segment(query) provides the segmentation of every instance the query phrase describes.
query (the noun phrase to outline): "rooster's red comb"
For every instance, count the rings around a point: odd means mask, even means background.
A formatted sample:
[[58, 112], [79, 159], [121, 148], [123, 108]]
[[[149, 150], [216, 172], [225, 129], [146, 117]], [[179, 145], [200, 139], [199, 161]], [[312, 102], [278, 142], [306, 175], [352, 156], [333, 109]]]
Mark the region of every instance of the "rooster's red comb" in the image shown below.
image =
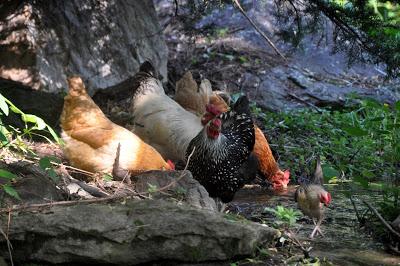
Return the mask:
[[216, 116], [220, 114], [221, 112], [215, 105], [211, 104], [207, 104], [206, 107], [206, 111]]

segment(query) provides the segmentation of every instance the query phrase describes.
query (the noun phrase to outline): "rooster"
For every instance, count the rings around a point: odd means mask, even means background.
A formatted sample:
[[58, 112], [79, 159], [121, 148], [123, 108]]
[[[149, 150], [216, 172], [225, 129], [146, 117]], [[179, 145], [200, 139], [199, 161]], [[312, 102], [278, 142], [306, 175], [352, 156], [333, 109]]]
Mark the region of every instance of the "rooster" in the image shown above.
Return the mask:
[[[324, 206], [328, 206], [331, 201], [331, 194], [323, 188], [323, 174], [321, 165], [319, 157], [317, 157], [316, 168], [313, 176], [310, 181], [310, 182], [302, 184], [298, 187], [295, 193], [295, 200], [303, 213], [305, 215], [312, 218], [315, 227], [310, 236], [312, 239], [317, 232], [323, 236], [320, 226], [323, 220], [324, 216], [325, 208]], [[317, 219], [317, 222], [314, 220]]]
[[254, 124], [250, 115], [249, 102], [246, 96], [242, 96], [233, 107], [231, 111], [225, 112], [208, 121], [202, 130], [189, 144], [186, 155], [188, 157], [193, 149], [194, 151], [188, 163], [188, 168], [196, 179], [206, 188], [211, 197], [219, 198], [224, 203], [228, 202], [232, 200], [236, 191], [240, 189], [245, 183], [254, 179], [257, 171], [258, 162], [255, 156], [251, 154], [255, 141]]
[[[147, 61], [140, 66], [139, 72], [135, 75], [133, 87], [134, 93], [131, 105], [131, 112], [134, 124], [134, 132], [146, 142], [152, 146], [163, 155], [164, 158], [169, 158], [176, 161], [185, 161], [186, 151], [190, 142], [203, 128], [203, 123], [207, 123], [212, 118], [220, 113], [217, 109], [212, 106], [207, 106], [207, 118], [203, 119], [184, 109], [176, 102], [165, 94], [164, 90], [151, 63]], [[208, 114], [212, 111], [212, 115]]]
[[170, 161], [166, 162], [158, 152], [153, 148], [145, 143], [137, 136], [128, 130], [111, 122], [94, 102], [87, 93], [82, 80], [78, 77], [72, 77], [68, 79], [69, 88], [69, 92], [64, 101], [64, 105], [60, 120], [62, 129], [62, 137], [65, 144], [63, 150], [65, 155], [69, 160], [73, 166], [88, 171], [93, 172], [114, 173], [127, 171], [131, 174], [134, 174], [149, 170], [164, 169], [173, 169], [174, 167]]
[[[282, 171], [279, 167], [273, 155], [268, 142], [266, 138], [261, 130], [258, 126], [254, 124], [255, 136], [254, 154], [257, 158], [259, 162], [259, 170], [266, 179], [271, 182], [274, 189], [278, 190], [287, 188], [289, 181], [290, 173], [288, 170]], [[213, 93], [208, 99], [208, 103], [214, 107], [221, 112], [225, 112], [229, 110], [229, 106], [226, 102], [220, 95]], [[196, 98], [194, 96], [186, 95], [185, 101], [184, 105], [181, 101], [182, 97], [175, 97], [176, 101], [184, 107], [187, 106], [197, 106], [195, 103], [189, 104], [190, 101]], [[208, 112], [203, 115], [203, 120], [207, 121], [213, 117], [213, 113]], [[195, 112], [201, 113], [201, 109], [199, 109]], [[187, 94], [191, 91], [186, 90]], [[187, 76], [186, 80], [189, 78]], [[177, 84], [177, 89], [178, 85], [179, 81]], [[191, 81], [195, 83], [195, 81]]]

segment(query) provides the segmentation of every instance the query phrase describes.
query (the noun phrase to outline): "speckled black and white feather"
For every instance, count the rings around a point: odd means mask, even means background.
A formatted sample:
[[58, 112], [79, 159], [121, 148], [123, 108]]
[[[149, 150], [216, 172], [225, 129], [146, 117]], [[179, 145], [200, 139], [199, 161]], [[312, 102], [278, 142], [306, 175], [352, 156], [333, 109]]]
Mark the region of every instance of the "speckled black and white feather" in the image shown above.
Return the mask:
[[218, 197], [224, 202], [228, 202], [232, 200], [235, 193], [238, 190], [248, 181], [248, 176], [243, 171], [242, 167], [248, 165], [253, 167], [255, 164], [247, 161], [255, 159], [253, 157], [248, 158], [253, 149], [255, 140], [254, 124], [250, 115], [249, 105], [247, 97], [242, 96], [231, 110], [218, 116], [222, 122], [221, 132], [217, 139], [212, 139], [207, 136], [206, 127], [191, 141], [186, 153], [187, 158], [195, 146], [195, 151], [192, 156], [189, 163], [188, 168], [196, 179], [206, 188], [211, 197]]
[[145, 61], [139, 68], [139, 72], [135, 74], [132, 86], [134, 93], [132, 98], [132, 102], [135, 102], [137, 98], [143, 95], [155, 93], [156, 94], [165, 95], [162, 84], [159, 79], [159, 75], [153, 66], [149, 61]]

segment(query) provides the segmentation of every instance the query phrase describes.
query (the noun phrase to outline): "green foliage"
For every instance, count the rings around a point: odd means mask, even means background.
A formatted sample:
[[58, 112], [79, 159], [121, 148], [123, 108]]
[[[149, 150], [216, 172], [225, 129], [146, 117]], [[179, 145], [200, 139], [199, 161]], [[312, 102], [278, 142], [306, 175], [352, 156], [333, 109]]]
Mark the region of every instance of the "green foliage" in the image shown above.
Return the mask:
[[367, 1], [349, 0], [330, 0], [326, 1], [316, 0], [308, 1], [304, 2], [304, 6], [300, 8], [300, 1], [289, 1], [293, 4], [288, 6], [288, 0], [280, 0], [280, 19], [285, 22], [287, 26], [281, 33], [282, 36], [291, 41], [297, 46], [301, 43], [301, 39], [310, 32], [319, 32], [324, 37], [325, 19], [331, 20], [335, 27], [335, 33], [333, 36], [335, 43], [335, 51], [340, 50], [347, 51], [349, 55], [349, 63], [357, 60], [366, 61], [371, 61], [375, 63], [385, 63], [389, 74], [397, 77], [400, 73], [400, 5], [394, 1], [385, 1], [371, 0]]
[[226, 219], [231, 222], [238, 222], [245, 223], [249, 223], [249, 220], [248, 220], [244, 217], [239, 214], [230, 213], [226, 213], [222, 216]]
[[59, 177], [55, 171], [52, 163], [56, 163], [57, 164], [61, 163], [60, 159], [52, 156], [48, 156], [41, 158], [39, 161], [39, 167], [44, 171], [56, 182], [59, 180]]
[[113, 176], [109, 174], [104, 174], [103, 176], [103, 180], [106, 181], [112, 181], [113, 180]]
[[[335, 42], [334, 52], [341, 50], [347, 52], [349, 56], [349, 63], [359, 60], [372, 62], [377, 64], [382, 63], [386, 64], [388, 75], [396, 76], [400, 75], [400, 4], [396, 1], [371, 0], [367, 1], [351, 0], [313, 0], [309, 1], [293, 0], [276, 0], [276, 14], [284, 26], [280, 33], [282, 39], [292, 41], [295, 47], [301, 46], [302, 39], [308, 34], [316, 32], [320, 34], [322, 41], [329, 33]], [[198, 19], [214, 10], [223, 8], [227, 5], [232, 5], [233, 1], [217, 0], [207, 1], [188, 1], [179, 7], [184, 10], [182, 17], [187, 31], [197, 31], [194, 25]], [[216, 31], [216, 37], [225, 37], [227, 31], [223, 28]], [[333, 32], [325, 26], [328, 19], [336, 26]], [[243, 8], [254, 5], [246, 4], [242, 0]]]
[[264, 210], [264, 212], [269, 212], [273, 213], [276, 217], [278, 221], [274, 221], [279, 225], [286, 225], [290, 227], [294, 226], [297, 220], [297, 219], [301, 214], [300, 212], [291, 208], [286, 208], [282, 206], [278, 206], [274, 209], [267, 207]]
[[346, 177], [360, 177], [370, 181], [385, 179], [395, 180], [398, 175], [398, 164], [400, 157], [400, 142], [399, 119], [400, 111], [378, 103], [372, 100], [363, 100], [356, 109], [345, 111], [324, 111], [320, 113], [310, 110], [286, 113], [271, 113], [264, 117], [267, 131], [271, 124], [275, 126], [272, 136], [277, 135], [273, 141], [279, 145], [277, 149], [281, 158], [287, 162], [297, 162], [293, 165], [286, 165], [295, 173], [300, 174], [306, 171], [309, 175], [311, 170], [304, 167], [313, 154], [320, 154], [325, 161], [323, 166], [325, 174], [336, 176], [341, 172]]
[[[10, 148], [27, 153], [29, 150], [22, 138], [30, 138], [34, 135], [41, 136], [51, 143], [51, 140], [40, 133], [44, 132], [48, 132], [59, 145], [61, 141], [54, 130], [39, 117], [31, 114], [25, 114], [9, 100], [0, 93], [0, 150], [4, 151]], [[0, 178], [7, 181], [1, 184], [0, 186], [6, 193], [15, 198], [20, 199], [20, 198], [16, 190], [12, 187], [12, 183], [16, 177], [15, 175], [3, 169], [0, 169]], [[58, 177], [52, 165], [52, 162], [60, 163], [59, 159], [54, 157], [45, 157], [39, 160], [39, 165], [53, 180], [57, 181]], [[9, 116], [10, 111], [20, 116], [21, 119], [24, 123], [24, 127], [21, 129], [10, 126], [3, 123], [3, 116]]]
[[360, 101], [357, 106], [339, 111], [322, 110], [321, 112], [306, 110], [284, 113], [268, 113], [259, 117], [264, 120], [268, 137], [271, 139], [271, 145], [278, 155], [283, 168], [290, 168], [293, 178], [312, 174], [313, 168], [311, 164], [316, 154], [321, 156], [323, 171], [327, 182], [334, 182], [348, 180], [355, 182], [365, 188], [369, 187], [372, 182], [379, 185], [386, 205], [391, 206], [394, 211], [399, 205], [398, 199], [399, 191], [398, 185], [400, 181], [400, 103], [398, 102], [392, 107], [386, 104], [381, 104], [373, 100], [368, 99]]
[[4, 192], [13, 197], [20, 200], [20, 198], [16, 190], [12, 187], [12, 183], [17, 177], [16, 175], [6, 170], [2, 169], [0, 169], [0, 178], [2, 181], [0, 185], [1, 189], [5, 190], [4, 191]]
[[228, 28], [220, 28], [215, 30], [217, 37], [222, 38], [226, 37], [229, 30]]
[[152, 194], [153, 193], [157, 192], [158, 188], [157, 186], [152, 184], [148, 183], [148, 190], [147, 188], [148, 193]]
[[[0, 94], [0, 143], [1, 141], [0, 148], [4, 148], [11, 147], [24, 152], [28, 152], [22, 140], [23, 137], [32, 137], [33, 135], [37, 135], [42, 137], [46, 139], [47, 141], [52, 142], [50, 139], [39, 133], [44, 132], [48, 132], [59, 145], [61, 141], [53, 129], [47, 124], [41, 118], [31, 114], [26, 114], [18, 108], [9, 100]], [[11, 126], [4, 125], [1, 118], [9, 115], [9, 111], [10, 111], [20, 116], [21, 119], [24, 123], [24, 128], [20, 129], [15, 128]]]

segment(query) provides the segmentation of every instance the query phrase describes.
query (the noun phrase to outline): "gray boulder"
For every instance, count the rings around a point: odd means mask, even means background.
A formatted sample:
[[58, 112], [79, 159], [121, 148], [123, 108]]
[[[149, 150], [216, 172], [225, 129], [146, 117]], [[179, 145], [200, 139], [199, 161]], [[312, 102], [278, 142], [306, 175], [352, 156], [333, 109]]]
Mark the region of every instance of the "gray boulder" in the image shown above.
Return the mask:
[[[279, 236], [279, 232], [266, 226], [247, 221], [235, 221], [225, 218], [222, 213], [217, 213], [166, 200], [141, 200], [127, 199], [121, 202], [88, 204], [77, 204], [73, 206], [55, 206], [35, 212], [12, 212], [8, 237], [13, 246], [13, 258], [16, 263], [29, 262], [109, 264], [130, 265], [158, 261], [192, 262], [213, 261], [218, 261], [252, 255], [256, 247], [270, 242]], [[8, 258], [5, 238], [0, 238], [1, 247], [0, 255]], [[0, 226], [7, 229], [8, 215], [1, 215], [0, 220]]]
[[86, 83], [88, 88], [106, 88], [119, 83], [136, 73], [141, 62], [149, 58], [164, 77], [166, 77], [168, 52], [152, 1], [106, 0], [75, 0], [67, 1], [57, 0], [55, 1], [10, 1], [1, 5], [0, 18], [0, 41], [1, 45], [0, 54], [0, 77], [17, 81], [32, 88], [52, 92], [59, 92], [66, 88], [66, 77], [72, 74], [80, 75]]
[[198, 181], [194, 179], [190, 171], [150, 171], [140, 175], [135, 178], [135, 190], [140, 193], [144, 192], [148, 192], [150, 187], [157, 188], [162, 188], [167, 186], [169, 187], [161, 192], [153, 193], [150, 195], [156, 199], [164, 198], [165, 199], [173, 197], [194, 207], [206, 209], [212, 211], [217, 211], [217, 207], [215, 202], [209, 195], [207, 191]]

